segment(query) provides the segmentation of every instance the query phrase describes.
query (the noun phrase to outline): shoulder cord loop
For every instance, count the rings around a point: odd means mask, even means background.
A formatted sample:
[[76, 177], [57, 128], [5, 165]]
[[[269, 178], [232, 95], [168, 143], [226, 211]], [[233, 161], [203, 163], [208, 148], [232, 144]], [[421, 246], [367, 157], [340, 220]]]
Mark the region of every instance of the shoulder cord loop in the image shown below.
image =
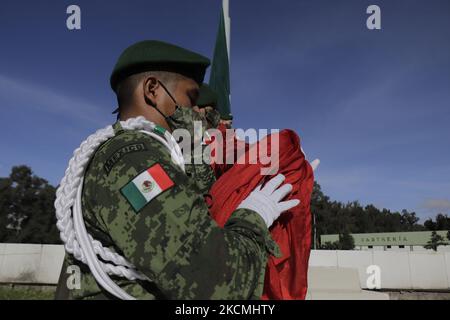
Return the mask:
[[[78, 260], [88, 265], [97, 282], [107, 291], [120, 299], [131, 300], [136, 299], [127, 293], [112, 280], [109, 275], [117, 276], [131, 280], [150, 280], [123, 257], [114, 251], [102, 245], [98, 240], [93, 239], [86, 229], [83, 218], [81, 206], [81, 201], [84, 173], [91, 157], [102, 143], [115, 136], [114, 126], [108, 126], [89, 136], [74, 152], [56, 193], [55, 207], [57, 220], [57, 226], [60, 232], [60, 238], [64, 243], [66, 251], [71, 254]], [[147, 121], [143, 116], [120, 122], [124, 130], [138, 130], [151, 136], [159, 141], [169, 149], [173, 161], [184, 171], [184, 159], [180, 148], [176, 141], [168, 131], [164, 131], [164, 138], [152, 131], [157, 127], [154, 123]], [[103, 261], [99, 261], [100, 256]]]

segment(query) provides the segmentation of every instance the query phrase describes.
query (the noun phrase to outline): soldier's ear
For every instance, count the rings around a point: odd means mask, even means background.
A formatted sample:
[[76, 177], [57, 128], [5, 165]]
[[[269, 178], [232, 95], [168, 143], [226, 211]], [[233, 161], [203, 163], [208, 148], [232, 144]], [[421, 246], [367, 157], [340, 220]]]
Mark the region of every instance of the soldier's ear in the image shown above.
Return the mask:
[[149, 76], [144, 80], [143, 85], [143, 90], [145, 101], [155, 107], [158, 96], [158, 90], [160, 86], [159, 82], [158, 81], [155, 77], [151, 76]]

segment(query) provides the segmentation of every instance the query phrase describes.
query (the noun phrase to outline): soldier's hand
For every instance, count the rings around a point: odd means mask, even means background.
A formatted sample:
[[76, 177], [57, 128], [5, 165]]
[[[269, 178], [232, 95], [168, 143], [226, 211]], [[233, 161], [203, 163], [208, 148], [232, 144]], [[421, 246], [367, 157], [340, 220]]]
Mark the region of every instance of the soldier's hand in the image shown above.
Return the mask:
[[285, 179], [285, 175], [279, 174], [273, 178], [263, 187], [259, 185], [251, 192], [247, 198], [242, 201], [238, 208], [244, 208], [252, 210], [259, 214], [263, 219], [268, 227], [270, 227], [274, 221], [278, 218], [281, 213], [290, 209], [296, 206], [301, 202], [297, 199], [285, 201], [280, 201], [292, 191], [292, 184], [285, 184], [280, 187]]

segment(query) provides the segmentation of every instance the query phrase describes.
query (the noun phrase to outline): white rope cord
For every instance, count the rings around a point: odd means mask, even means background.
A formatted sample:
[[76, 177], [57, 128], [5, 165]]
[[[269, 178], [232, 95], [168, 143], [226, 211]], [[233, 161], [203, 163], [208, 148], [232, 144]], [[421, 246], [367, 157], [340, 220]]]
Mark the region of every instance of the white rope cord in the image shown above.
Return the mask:
[[[64, 176], [56, 193], [55, 205], [57, 221], [57, 226], [60, 231], [60, 236], [65, 245], [65, 250], [78, 260], [88, 265], [94, 277], [103, 288], [120, 299], [135, 299], [113, 282], [109, 275], [114, 275], [131, 280], [149, 280], [146, 276], [136, 270], [134, 266], [123, 257], [110, 249], [102, 246], [100, 242], [94, 239], [88, 234], [84, 223], [81, 206], [81, 199], [83, 184], [83, 179], [86, 167], [94, 153], [100, 145], [115, 135], [113, 127], [109, 126], [99, 130], [81, 143], [80, 147], [75, 150]], [[138, 130], [151, 136], [159, 141], [170, 150], [172, 159], [184, 172], [184, 159], [179, 145], [168, 131], [164, 132], [165, 139], [154, 133], [156, 125], [139, 116], [120, 123], [125, 130]], [[109, 262], [103, 262], [98, 259], [99, 255], [103, 260]]]

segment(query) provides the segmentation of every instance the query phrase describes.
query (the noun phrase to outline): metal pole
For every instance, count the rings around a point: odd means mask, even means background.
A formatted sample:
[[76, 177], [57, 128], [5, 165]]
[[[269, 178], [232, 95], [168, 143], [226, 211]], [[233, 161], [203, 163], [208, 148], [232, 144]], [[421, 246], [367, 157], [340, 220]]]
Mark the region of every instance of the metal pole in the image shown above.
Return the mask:
[[229, 0], [223, 0], [222, 3], [224, 19], [225, 27], [226, 41], [227, 45], [227, 49], [229, 64], [230, 64], [231, 57], [230, 54], [230, 35], [231, 21], [229, 13]]
[[314, 232], [314, 249], [317, 249], [317, 245], [316, 230], [316, 215], [314, 211], [313, 216]]

